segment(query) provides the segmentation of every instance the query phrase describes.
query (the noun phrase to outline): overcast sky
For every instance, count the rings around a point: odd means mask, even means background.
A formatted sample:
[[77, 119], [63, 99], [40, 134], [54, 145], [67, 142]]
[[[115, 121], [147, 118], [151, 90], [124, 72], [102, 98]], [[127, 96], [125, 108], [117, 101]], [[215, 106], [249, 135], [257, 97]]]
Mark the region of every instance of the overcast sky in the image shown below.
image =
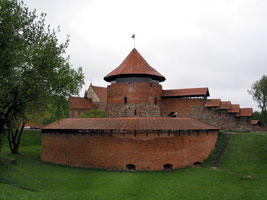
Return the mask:
[[61, 31], [57, 36], [62, 42], [66, 36], [70, 34], [70, 43], [67, 53], [70, 57], [70, 62], [74, 68], [82, 66], [85, 76], [85, 84], [79, 95], [83, 96], [84, 90], [88, 88], [91, 78], [93, 85], [105, 86], [109, 85], [102, 78], [119, 65], [133, 48], [132, 34], [136, 34], [136, 48], [151, 66], [165, 76], [166, 81], [162, 83], [163, 89], [170, 89], [204, 87], [208, 87], [210, 92], [210, 98], [219, 98], [225, 101], [230, 101], [235, 104], [239, 104], [243, 107], [252, 107], [258, 111], [257, 105], [247, 91], [255, 81], [260, 79], [262, 75], [267, 74], [267, 0], [178, 0], [174, 1], [164, 0], [159, 1], [153, 0], [51, 0], [25, 0], [26, 5], [32, 10], [36, 8], [38, 15], [42, 12], [47, 13], [46, 23], [55, 28], [60, 27]]

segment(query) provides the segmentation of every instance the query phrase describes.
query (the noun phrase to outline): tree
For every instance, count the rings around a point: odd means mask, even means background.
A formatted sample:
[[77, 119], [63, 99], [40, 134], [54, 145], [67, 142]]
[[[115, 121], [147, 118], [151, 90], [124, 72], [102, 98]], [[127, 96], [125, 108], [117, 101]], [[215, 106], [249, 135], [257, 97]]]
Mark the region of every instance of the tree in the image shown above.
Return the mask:
[[25, 122], [29, 113], [36, 113], [40, 114], [45, 113], [48, 109], [49, 105], [59, 102], [63, 98], [67, 99], [70, 95], [78, 93], [84, 82], [84, 77], [81, 67], [76, 70], [72, 69], [69, 63], [69, 58], [64, 55], [69, 43], [69, 37], [63, 43], [59, 43], [57, 36], [58, 30], [50, 29], [50, 26], [45, 26], [45, 14], [37, 16], [34, 10], [31, 13], [22, 1], [14, 0], [0, 0], [0, 139], [6, 130], [14, 129], [18, 128], [18, 121]]
[[267, 75], [263, 75], [262, 78], [254, 83], [253, 84], [250, 91], [248, 91], [251, 96], [252, 94], [253, 99], [258, 103], [258, 107], [261, 109], [261, 113], [263, 117], [263, 124], [265, 124], [266, 126], [267, 120]]
[[105, 110], [101, 110], [97, 109], [95, 110], [89, 110], [85, 111], [82, 115], [79, 116], [79, 118], [101, 118], [106, 117], [106, 112]]
[[259, 120], [262, 125], [264, 121], [264, 115], [260, 112], [256, 111], [252, 113], [254, 114], [253, 115], [252, 120]]

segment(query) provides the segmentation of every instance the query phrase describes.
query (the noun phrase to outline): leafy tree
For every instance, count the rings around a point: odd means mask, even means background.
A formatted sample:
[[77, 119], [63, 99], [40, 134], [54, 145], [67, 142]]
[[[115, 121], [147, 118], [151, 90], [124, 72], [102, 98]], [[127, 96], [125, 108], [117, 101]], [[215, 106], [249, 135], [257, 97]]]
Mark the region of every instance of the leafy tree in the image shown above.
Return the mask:
[[82, 115], [79, 116], [79, 118], [101, 118], [106, 117], [106, 112], [105, 110], [101, 110], [97, 109], [95, 110], [89, 110], [85, 111]]
[[14, 0], [0, 0], [0, 93], [0, 137], [4, 134], [5, 130], [18, 129], [18, 122], [23, 124], [31, 113], [38, 113], [39, 116], [47, 111], [50, 105], [65, 98], [66, 99], [73, 94], [78, 94], [84, 82], [84, 76], [81, 67], [77, 70], [72, 69], [69, 63], [69, 57], [64, 56], [69, 43], [69, 37], [62, 43], [59, 42], [56, 36], [59, 30], [50, 29], [50, 27], [45, 25], [45, 14], [37, 16], [35, 11], [30, 12], [26, 6], [22, 1]]
[[251, 96], [252, 94], [253, 99], [258, 103], [258, 107], [261, 109], [261, 113], [263, 117], [263, 122], [266, 126], [267, 120], [267, 75], [263, 75], [262, 78], [254, 83], [253, 84], [250, 91], [248, 91]]
[[252, 119], [255, 120], [259, 120], [261, 123], [262, 125], [264, 121], [264, 116], [261, 112], [255, 111], [254, 113], [253, 111], [253, 115]]

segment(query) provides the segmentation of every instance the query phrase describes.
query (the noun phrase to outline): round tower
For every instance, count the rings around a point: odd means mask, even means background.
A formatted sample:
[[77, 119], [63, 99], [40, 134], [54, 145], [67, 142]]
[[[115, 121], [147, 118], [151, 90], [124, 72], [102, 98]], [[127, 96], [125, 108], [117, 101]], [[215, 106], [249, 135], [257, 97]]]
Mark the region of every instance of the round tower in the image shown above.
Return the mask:
[[107, 101], [107, 111], [108, 117], [157, 117], [161, 116], [161, 100], [162, 86], [158, 83], [165, 80], [165, 77], [158, 72], [150, 66], [135, 48], [134, 48], [121, 64], [114, 70], [104, 77], [104, 80], [112, 83], [108, 86]]

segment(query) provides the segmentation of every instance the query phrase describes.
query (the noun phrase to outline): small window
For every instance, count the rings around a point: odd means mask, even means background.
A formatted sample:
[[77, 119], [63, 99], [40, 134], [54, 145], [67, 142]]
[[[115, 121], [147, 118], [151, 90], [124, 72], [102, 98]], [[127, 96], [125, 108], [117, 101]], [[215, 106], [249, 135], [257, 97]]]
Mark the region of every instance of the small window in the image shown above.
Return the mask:
[[135, 165], [133, 164], [127, 164], [126, 167], [127, 170], [135, 170]]
[[137, 111], [136, 108], [134, 114], [137, 115]]
[[155, 97], [155, 104], [156, 106], [158, 102], [157, 101], [157, 97]]
[[128, 101], [126, 96], [125, 98], [124, 96], [124, 103], [127, 104], [127, 100]]
[[167, 164], [163, 165], [163, 167], [164, 170], [169, 170], [173, 169], [173, 165], [171, 164]]
[[169, 117], [178, 117], [178, 113], [176, 112], [170, 112], [168, 116]]

